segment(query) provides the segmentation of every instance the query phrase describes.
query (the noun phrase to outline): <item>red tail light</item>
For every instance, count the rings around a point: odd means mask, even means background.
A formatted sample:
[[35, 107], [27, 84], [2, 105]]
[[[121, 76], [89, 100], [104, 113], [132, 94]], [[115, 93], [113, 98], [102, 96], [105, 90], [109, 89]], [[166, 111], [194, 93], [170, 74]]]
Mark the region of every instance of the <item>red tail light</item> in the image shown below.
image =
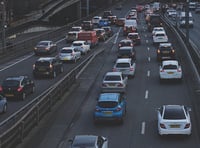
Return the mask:
[[164, 129], [166, 129], [165, 125], [161, 123], [160, 122], [160, 127]]
[[2, 86], [0, 86], [0, 92], [4, 91], [3, 90]]
[[122, 109], [119, 105], [116, 110], [117, 111], [123, 110]]
[[19, 92], [23, 90], [23, 87], [20, 87], [16, 90]]
[[112, 71], [115, 72], [118, 70], [115, 68], [113, 68]]
[[131, 66], [130, 71], [134, 71], [134, 68], [132, 67]]
[[189, 123], [187, 124], [186, 124], [184, 128], [185, 128], [185, 129], [190, 127], [190, 123]]
[[178, 67], [177, 72], [181, 72], [181, 69], [179, 68]]
[[118, 83], [117, 85], [118, 87], [122, 87], [124, 85], [122, 83]]

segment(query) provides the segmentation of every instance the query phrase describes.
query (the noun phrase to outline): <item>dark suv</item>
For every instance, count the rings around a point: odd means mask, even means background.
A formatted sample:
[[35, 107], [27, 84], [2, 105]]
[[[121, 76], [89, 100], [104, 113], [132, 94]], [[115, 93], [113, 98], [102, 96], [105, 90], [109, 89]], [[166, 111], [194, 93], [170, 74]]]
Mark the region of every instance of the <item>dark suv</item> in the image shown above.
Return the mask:
[[175, 59], [175, 52], [174, 48], [173, 48], [171, 43], [160, 43], [158, 48], [157, 51], [157, 59], [158, 61], [166, 59]]
[[24, 100], [28, 94], [33, 93], [35, 90], [35, 85], [33, 81], [34, 80], [32, 80], [27, 76], [16, 76], [14, 77], [9, 77], [4, 80], [0, 88], [0, 93], [4, 96], [8, 98], [15, 98]]
[[81, 25], [82, 29], [85, 30], [93, 30], [93, 26], [94, 28], [92, 21], [83, 21]]
[[125, 47], [120, 47], [118, 51], [118, 58], [131, 58], [132, 60], [136, 60], [136, 51], [134, 47], [128, 46], [123, 46]]
[[58, 73], [62, 73], [64, 69], [63, 70], [63, 66], [62, 61], [57, 58], [53, 57], [42, 57], [44, 58], [39, 58], [35, 63], [33, 66], [33, 73], [34, 77], [45, 76], [51, 76], [49, 77], [54, 78], [56, 77]]

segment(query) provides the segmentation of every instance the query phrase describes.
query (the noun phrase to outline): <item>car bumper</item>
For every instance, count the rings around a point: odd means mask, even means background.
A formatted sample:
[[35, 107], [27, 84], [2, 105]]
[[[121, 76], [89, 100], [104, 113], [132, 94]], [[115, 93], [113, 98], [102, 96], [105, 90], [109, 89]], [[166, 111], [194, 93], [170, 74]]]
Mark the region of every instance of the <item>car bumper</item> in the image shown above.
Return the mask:
[[60, 57], [58, 58], [62, 61], [71, 61], [75, 59], [75, 57]]
[[109, 114], [105, 112], [95, 112], [94, 115], [94, 120], [98, 121], [97, 120], [99, 121], [100, 120], [106, 120], [104, 121], [109, 120], [107, 121], [112, 120], [119, 120], [123, 117], [123, 113], [121, 110], [120, 112], [116, 112], [111, 114]]
[[170, 79], [182, 79], [182, 74], [174, 74], [170, 75], [169, 73], [169, 75], [163, 74], [165, 75], [160, 74], [160, 79], [167, 79], [165, 80]]
[[159, 134], [162, 135], [171, 135], [175, 134], [186, 135], [190, 135], [191, 133], [191, 126], [190, 128], [184, 129], [174, 129], [172, 130], [159, 128]]

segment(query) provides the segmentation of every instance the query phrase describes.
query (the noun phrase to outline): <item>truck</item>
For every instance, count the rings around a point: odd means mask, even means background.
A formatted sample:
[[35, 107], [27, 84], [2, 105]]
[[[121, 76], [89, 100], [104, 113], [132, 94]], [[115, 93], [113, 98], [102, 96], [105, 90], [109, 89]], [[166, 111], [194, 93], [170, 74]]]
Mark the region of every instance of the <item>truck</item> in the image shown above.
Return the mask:
[[[182, 27], [186, 27], [186, 13], [185, 12], [181, 12], [179, 16], [179, 26]], [[189, 12], [189, 27], [193, 28], [193, 19], [192, 14], [193, 13]]]
[[137, 32], [137, 20], [135, 19], [126, 19], [124, 24], [123, 35], [125, 36], [129, 34], [127, 33]]
[[160, 17], [160, 14], [156, 14], [154, 13], [149, 15], [149, 18], [147, 22], [148, 27], [147, 25], [148, 29], [148, 31], [152, 32], [150, 31], [152, 31], [154, 27], [162, 27], [163, 26], [162, 21]]
[[92, 48], [97, 45], [98, 45], [98, 41], [99, 43], [98, 38], [96, 32], [97, 31], [83, 31], [78, 33], [78, 37], [77, 40], [81, 40], [86, 41], [89, 43], [91, 48]]

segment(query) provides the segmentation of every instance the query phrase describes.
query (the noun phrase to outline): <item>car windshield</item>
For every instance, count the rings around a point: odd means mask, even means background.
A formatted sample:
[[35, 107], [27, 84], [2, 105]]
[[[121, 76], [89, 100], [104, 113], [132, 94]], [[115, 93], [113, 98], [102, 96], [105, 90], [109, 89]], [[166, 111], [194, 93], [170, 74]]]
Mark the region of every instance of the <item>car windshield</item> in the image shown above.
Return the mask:
[[104, 80], [107, 81], [121, 81], [121, 77], [117, 75], [113, 75], [111, 76], [106, 76]]
[[15, 80], [7, 80], [3, 81], [2, 87], [3, 86], [7, 86], [11, 87], [14, 86], [18, 86], [19, 85], [19, 81]]
[[160, 47], [160, 50], [165, 51], [170, 51], [171, 49], [171, 47]]
[[36, 61], [35, 65], [38, 66], [49, 66], [51, 64], [47, 61]]
[[61, 50], [60, 53], [72, 53], [72, 50]]
[[117, 63], [116, 66], [118, 68], [129, 68], [130, 66], [130, 64], [128, 63]]
[[98, 106], [102, 108], [113, 108], [117, 106], [118, 104], [118, 102], [114, 101], [100, 101], [99, 103], [98, 101]]
[[165, 65], [164, 64], [163, 69], [167, 70], [168, 69], [177, 69], [177, 66], [175, 65]]
[[182, 119], [186, 119], [184, 112], [182, 108], [173, 108], [167, 109], [166, 107], [164, 114], [163, 119], [170, 119], [174, 120], [172, 119], [176, 120], [177, 118], [177, 120]]

